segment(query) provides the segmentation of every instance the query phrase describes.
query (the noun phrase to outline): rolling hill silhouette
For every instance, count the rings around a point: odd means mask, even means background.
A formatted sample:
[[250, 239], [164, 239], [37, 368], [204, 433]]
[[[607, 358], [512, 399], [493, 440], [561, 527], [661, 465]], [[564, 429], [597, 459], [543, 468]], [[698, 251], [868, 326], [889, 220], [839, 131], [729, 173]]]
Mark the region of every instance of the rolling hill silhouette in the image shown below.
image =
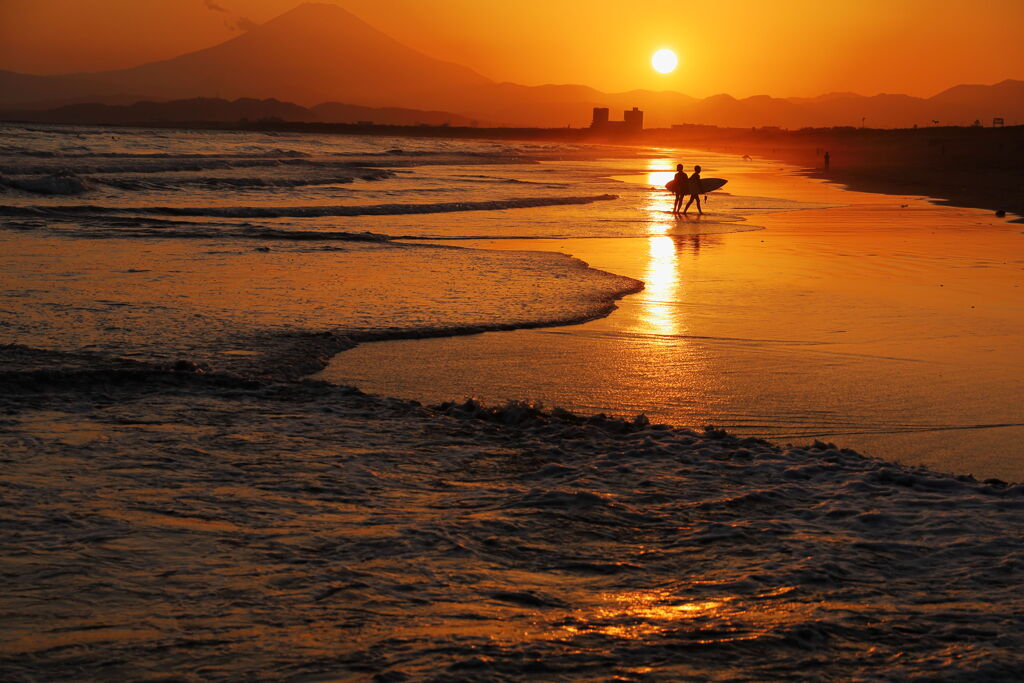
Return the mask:
[[[939, 121], [945, 125], [969, 125], [976, 119], [989, 124], [994, 117], [1003, 117], [1008, 125], [1024, 123], [1024, 81], [1007, 80], [995, 85], [959, 85], [927, 99], [889, 93], [870, 97], [847, 93], [833, 93], [812, 98], [777, 98], [764, 95], [739, 99], [723, 94], [699, 100], [677, 92], [635, 91], [611, 94], [580, 85], [523, 86], [512, 83], [495, 83], [467, 67], [434, 59], [399, 43], [335, 4], [312, 3], [303, 5], [222, 44], [167, 60], [116, 71], [55, 76], [33, 76], [0, 70], [0, 109], [42, 109], [87, 102], [124, 105], [141, 100], [224, 99], [286, 100], [307, 108], [326, 102], [343, 102], [352, 111], [360, 107], [441, 110], [421, 114], [444, 114], [509, 125], [555, 127], [588, 125], [593, 106], [609, 106], [615, 111], [637, 106], [646, 111], [647, 126], [662, 127], [684, 123], [726, 126], [777, 126], [781, 127], [834, 126], [909, 127]], [[394, 120], [432, 120], [407, 111]]]
[[366, 107], [335, 102], [327, 102], [309, 108], [271, 98], [267, 99], [241, 98], [231, 101], [220, 98], [189, 98], [162, 102], [141, 101], [128, 105], [115, 105], [100, 103], [81, 103], [40, 110], [26, 110], [0, 111], [0, 117], [12, 120], [48, 123], [97, 124], [213, 123], [258, 122], [270, 123], [277, 121], [323, 123], [357, 123], [370, 122], [377, 125], [475, 126], [487, 123], [442, 111], [427, 111], [394, 107]]
[[[421, 94], [489, 83], [487, 79], [466, 67], [433, 59], [395, 41], [335, 4], [307, 3], [222, 44], [163, 61], [123, 70], [59, 77], [21, 77], [18, 82], [11, 82], [16, 75], [8, 71], [0, 77], [0, 105], [11, 107], [43, 103], [51, 106], [93, 90], [93, 94], [106, 98], [135, 94], [148, 99], [180, 99], [200, 96], [233, 99], [241, 97], [276, 98], [310, 106], [329, 101], [344, 101], [369, 106], [401, 105], [405, 101], [416, 101]], [[69, 96], [61, 98], [61, 89], [67, 89]]]

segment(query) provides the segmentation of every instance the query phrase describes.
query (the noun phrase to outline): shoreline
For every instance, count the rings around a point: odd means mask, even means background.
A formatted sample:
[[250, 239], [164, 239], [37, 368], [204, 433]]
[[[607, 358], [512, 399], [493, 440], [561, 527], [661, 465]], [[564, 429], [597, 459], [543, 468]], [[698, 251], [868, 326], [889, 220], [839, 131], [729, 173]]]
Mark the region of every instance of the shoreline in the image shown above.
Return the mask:
[[[1024, 223], [1024, 161], [1013, 157], [1013, 148], [1024, 149], [1024, 125], [1016, 129], [916, 129], [876, 130], [872, 129], [742, 132], [732, 136], [695, 134], [685, 144], [694, 148], [740, 156], [747, 154], [800, 167], [804, 175], [840, 185], [852, 190], [889, 195], [909, 195], [926, 197], [936, 204], [993, 211], [1004, 212], [1007, 222]], [[823, 154], [830, 151], [829, 169], [824, 167]]]
[[[717, 429], [672, 427], [637, 410], [562, 410], [523, 400], [416, 401], [304, 376], [311, 367], [352, 341], [431, 335], [430, 321], [473, 322], [468, 318], [420, 317], [464, 296], [476, 320], [512, 321], [510, 306], [552, 315], [573, 290], [579, 294], [572, 310], [604, 318], [633, 287], [658, 298], [658, 277], [554, 250], [504, 250], [490, 259], [474, 244], [399, 250], [354, 241], [344, 249], [281, 251], [233, 236], [196, 262], [197, 242], [129, 242], [127, 262], [110, 243], [91, 238], [78, 244], [49, 281], [87, 261], [104, 288], [70, 280], [77, 328], [94, 302], [111, 302], [113, 322], [143, 336], [123, 339], [96, 317], [97, 341], [71, 344], [67, 323], [57, 336], [17, 337], [35, 346], [0, 345], [0, 502], [0, 572], [15, 586], [0, 599], [0, 672], [13, 680], [189, 678], [334, 680], [682, 678], [786, 680], [810, 670], [827, 679], [914, 678], [933, 672], [938, 660], [953, 677], [1009, 680], [1021, 669], [1024, 484], [900, 463], [807, 437], [770, 440]], [[379, 297], [360, 288], [360, 275], [416, 274], [444, 284], [436, 296], [401, 296], [426, 280], [395, 278]], [[451, 374], [455, 368], [417, 339], [410, 361]], [[122, 306], [162, 312], [165, 299], [141, 294], [152, 281], [174, 295], [165, 312], [130, 319]], [[541, 370], [544, 345], [520, 345], [512, 358]], [[24, 253], [53, 253], [53, 235]], [[562, 367], [602, 357], [561, 355]], [[490, 286], [498, 277], [509, 287], [503, 300]], [[25, 258], [27, 278], [48, 273]], [[540, 278], [553, 278], [554, 296], [546, 299]], [[610, 355], [602, 365], [629, 378]], [[206, 322], [182, 319], [177, 313], [204, 314]], [[274, 316], [247, 318], [265, 304]]]
[[[363, 389], [384, 396], [394, 396], [417, 399], [426, 403], [434, 403], [460, 396], [474, 396], [491, 403], [507, 398], [529, 398], [542, 400], [545, 406], [559, 406], [567, 409], [593, 413], [602, 412], [617, 415], [631, 415], [631, 411], [617, 409], [618, 404], [608, 403], [595, 403], [597, 394], [588, 393], [577, 384], [562, 384], [575, 387], [576, 396], [567, 399], [568, 391], [560, 391], [542, 383], [532, 384], [524, 379], [529, 374], [511, 374], [507, 376], [495, 372], [501, 379], [494, 382], [484, 380], [470, 381], [468, 374], [474, 367], [487, 368], [491, 367], [485, 362], [476, 361], [476, 365], [460, 363], [459, 357], [476, 358], [486, 352], [493, 353], [495, 349], [507, 351], [510, 344], [493, 341], [467, 340], [453, 344], [439, 343], [426, 343], [421, 352], [432, 358], [437, 358], [452, 364], [451, 374], [459, 374], [458, 382], [449, 383], [443, 378], [433, 376], [430, 371], [419, 372], [415, 367], [408, 367], [393, 356], [418, 353], [412, 345], [393, 344], [394, 348], [375, 352], [360, 351], [356, 353], [356, 359], [351, 362], [340, 360], [335, 376], [323, 375], [341, 383], [355, 384]], [[717, 417], [691, 419], [674, 417], [640, 408], [653, 419], [686, 428], [693, 428], [705, 424], [724, 425], [729, 431], [736, 427], [740, 435], [766, 438], [775, 443], [795, 442], [802, 443], [806, 440], [818, 439], [835, 441], [845, 447], [892, 461], [914, 464], [925, 463], [936, 471], [954, 474], [967, 473], [1016, 481], [1020, 480], [1019, 468], [996, 466], [984, 466], [972, 461], [968, 464], [954, 462], [960, 455], [950, 456], [943, 446], [935, 443], [944, 439], [943, 434], [982, 426], [991, 427], [988, 423], [1001, 421], [988, 419], [993, 414], [990, 410], [985, 416], [973, 415], [962, 423], [955, 418], [944, 416], [945, 422], [938, 418], [927, 420], [929, 426], [903, 427], [894, 416], [891, 421], [895, 426], [865, 428], [861, 431], [851, 431], [847, 426], [834, 426], [835, 431], [828, 431], [823, 428], [800, 435], [800, 431], [782, 432], [783, 436], [772, 434], [775, 429], [774, 424], [760, 433], [742, 428], [741, 423], [724, 418], [720, 421]], [[528, 242], [530, 249], [550, 250], [562, 253], [572, 253], [603, 270], [646, 280], [642, 270], [630, 270], [614, 266], [615, 261], [597, 261], [593, 249], [579, 253], [576, 246], [563, 240], [539, 238]], [[788, 182], [819, 188], [814, 192], [818, 195], [829, 193], [836, 196], [839, 191], [806, 180], [792, 168], [786, 168], [780, 173], [773, 167], [757, 162], [758, 173], [762, 168], [771, 174], [791, 177]], [[345, 374], [344, 367], [347, 362], [351, 368], [395, 366], [401, 369], [392, 373], [395, 378], [401, 377], [405, 371], [410, 378], [404, 387], [400, 381], [393, 380], [384, 373]], [[1004, 449], [971, 445], [966, 442], [983, 443], [985, 439], [948, 439], [957, 444], [950, 449], [956, 454], [955, 447], [973, 448], [979, 453], [1006, 455], [1007, 462], [1011, 462], [1010, 455]], [[959, 222], [961, 212], [931, 207], [930, 203], [914, 197], [906, 197], [900, 201], [913, 201], [932, 216], [948, 217]], [[895, 207], [898, 203], [887, 203], [884, 197], [860, 195], [869, 206], [888, 206], [902, 215]], [[470, 242], [467, 246], [482, 248], [499, 248], [500, 238], [493, 237]], [[762, 219], [776, 223], [788, 220], [789, 212], [768, 215]], [[721, 163], [726, 164], [738, 177], [743, 174], [736, 170], [743, 162], [726, 161], [723, 157], [717, 157]], [[906, 443], [898, 443], [897, 448], [890, 452], [883, 445], [886, 437], [898, 442], [901, 438]], [[542, 336], [532, 335], [520, 340], [522, 344], [539, 344]], [[615, 326], [616, 316], [610, 324], [600, 326], [603, 332], [606, 327], [613, 328], [616, 333], [622, 333], [625, 328]], [[515, 388], [505, 393], [497, 392], [503, 382]], [[1021, 425], [1014, 420], [1002, 426], [1019, 429]], [[979, 220], [1003, 227], [996, 221], [983, 218], [978, 211]], [[936, 290], [946, 295], [951, 292], [950, 282], [946, 281], [945, 290]], [[1019, 238], [1006, 232], [1005, 241], [1014, 242]], [[946, 454], [937, 456], [920, 455], [927, 452]], [[880, 246], [878, 242], [872, 242], [872, 250], [877, 250]], [[842, 414], [848, 417], [858, 413], [846, 411]], [[542, 381], [552, 374], [540, 373]], [[704, 260], [709, 257], [710, 251], [705, 249]], [[752, 242], [764, 242], [764, 239], [753, 238]], [[574, 335], [574, 330], [568, 330], [565, 334]], [[825, 210], [835, 210], [836, 207], [828, 206]], [[1012, 434], [1002, 440], [1006, 441], [1013, 438]], [[923, 435], [919, 440], [911, 435]], [[439, 390], [440, 385], [444, 387], [444, 393]], [[642, 405], [637, 401], [633, 401], [633, 405]], [[537, 246], [538, 241], [547, 246]], [[493, 363], [494, 368], [498, 369], [499, 364]], [[621, 311], [616, 311], [614, 315], [621, 315]], [[481, 370], [486, 378], [488, 372]], [[567, 242], [559, 247], [558, 242]], [[835, 327], [846, 327], [838, 323]], [[544, 387], [538, 390], [530, 387]], [[553, 351], [552, 357], [559, 355]], [[630, 304], [635, 309], [637, 304]], [[588, 238], [593, 241], [599, 238]], [[639, 308], [646, 307], [641, 303]], [[852, 200], [855, 207], [857, 202]]]
[[[0, 406], [8, 410], [6, 465], [0, 477], [11, 513], [0, 527], [18, 551], [3, 554], [0, 569], [22, 581], [3, 600], [7, 620], [0, 669], [17, 678], [135, 678], [193, 670], [198, 661], [215, 678], [381, 676], [521, 677], [526, 671], [580, 681], [611, 673], [626, 677], [643, 665], [655, 679], [687, 675], [783, 680], [810, 666], [826, 678], [907, 677], [932, 670], [937, 657], [956, 657], [945, 671], [979, 679], [1019, 671], [1021, 632], [1007, 626], [1019, 612], [1021, 485], [949, 475], [872, 458], [821, 441], [795, 448], [709, 429], [697, 431], [538, 408], [522, 401], [487, 407], [474, 401], [427, 406], [321, 382], [272, 383], [187, 371], [152, 373], [128, 368], [98, 379], [90, 368], [63, 386], [44, 386], [0, 393]], [[928, 586], [944, 588], [924, 604], [919, 596]], [[970, 611], [970, 628], [957, 616]]]
[[[648, 129], [635, 136], [599, 136], [589, 129], [489, 128], [310, 123], [285, 121], [249, 122], [157, 121], [113, 124], [46, 122], [6, 120], [2, 125], [158, 129], [315, 135], [367, 136], [563, 143], [585, 146], [643, 149], [668, 146], [739, 155], [749, 154], [802, 167], [807, 175], [847, 186], [851, 189], [882, 194], [924, 196], [945, 205], [1001, 211], [1018, 216], [1009, 222], [1024, 223], [1024, 125], [1001, 128], [938, 127], [913, 129], [878, 129], [845, 127], [790, 130], [768, 127], [753, 129], [721, 128], [699, 125], [686, 125], [671, 129]], [[831, 152], [830, 169], [823, 169], [823, 151]]]
[[[1024, 223], [1024, 125], [1001, 128], [947, 127], [883, 129], [846, 127], [791, 130], [768, 127], [753, 129], [690, 125], [669, 129], [648, 129], [637, 135], [600, 136], [587, 128], [475, 128], [452, 126], [409, 126], [362, 124], [331, 124], [282, 121], [264, 122], [142, 122], [114, 124], [2, 121], [5, 126], [81, 126], [107, 128], [139, 128], [235, 132], [398, 137], [560, 142], [580, 145], [646, 148], [654, 146], [672, 146], [740, 156], [747, 154], [802, 167], [807, 175], [879, 195], [910, 195], [927, 197], [940, 204], [1017, 214], [1010, 222]], [[823, 168], [822, 156], [827, 151], [832, 156], [828, 170]]]
[[[1024, 482], [937, 469], [928, 465], [905, 463], [879, 456], [869, 455], [813, 436], [785, 441], [768, 437], [735, 434], [721, 427], [656, 423], [644, 413], [630, 414], [575, 411], [558, 406], [546, 407], [535, 401], [521, 398], [490, 403], [471, 398], [428, 404], [414, 399], [366, 392], [359, 387], [316, 378], [317, 371], [298, 369], [294, 372], [263, 373], [237, 368], [215, 368], [185, 360], [167, 363], [137, 360], [90, 351], [69, 352], [31, 347], [20, 344], [0, 344], [0, 404], [17, 411], [46, 408], [60, 395], [59, 405], [74, 399], [106, 408], [111, 392], [145, 396], [222, 390], [230, 400], [234, 391], [274, 394], [338, 394], [363, 400], [369, 403], [405, 407], [420, 417], [449, 417], [515, 428], [558, 424], [593, 427], [612, 435], [628, 435], [646, 431], [698, 436], [720, 443], [731, 443], [743, 446], [757, 444], [774, 450], [817, 451], [838, 451], [877, 465], [928, 476], [998, 489], [1024, 496]], [[411, 331], [392, 338], [389, 333], [359, 335], [328, 332], [295, 333], [294, 337], [303, 337], [303, 344], [322, 344], [322, 351], [336, 355], [363, 343], [437, 338], [438, 334]], [[508, 329], [466, 330], [443, 335], [457, 337]], [[578, 323], [548, 324], [548, 328], [570, 326]], [[288, 348], [276, 356], [287, 355]]]
[[909, 195], [926, 197], [935, 204], [964, 208], [983, 209], [1006, 212], [1005, 217], [1008, 223], [1024, 224], [1024, 202], [1011, 204], [1001, 201], [997, 193], [974, 189], [945, 189], [931, 181], [921, 178], [906, 178], [902, 170], [895, 169], [881, 176], [877, 172], [864, 169], [844, 171], [805, 167], [804, 175], [841, 185], [850, 190], [890, 195]]
[[[548, 315], [527, 325], [520, 323], [496, 326], [488, 324], [479, 325], [472, 321], [454, 327], [409, 329], [400, 321], [384, 330], [364, 330], [353, 333], [325, 331], [309, 325], [300, 326], [289, 335], [269, 339], [264, 335], [253, 335], [254, 344], [243, 344], [224, 357], [210, 357], [188, 354], [172, 357], [171, 362], [179, 358], [205, 368], [220, 369], [279, 379], [295, 379], [317, 373], [336, 353], [350, 348], [360, 342], [442, 337], [446, 339], [489, 331], [524, 330], [577, 324], [605, 316], [615, 308], [614, 301], [627, 294], [635, 292], [642, 286], [638, 279], [648, 279], [637, 271], [623, 271], [606, 265], [602, 270], [607, 275], [623, 272], [629, 272], [638, 280], [630, 282], [626, 291], [613, 292], [608, 302], [603, 302], [595, 308], [590, 305], [584, 317], [560, 318], [553, 321]], [[657, 418], [677, 425], [695, 426], [703, 424], [738, 425], [728, 419], [720, 420], [717, 416], [689, 418], [685, 417], [661, 415]], [[939, 471], [954, 472], [972, 472], [1006, 478], [1019, 478], [1017, 472], [990, 471], [958, 467], [941, 467]], [[743, 176], [743, 164], [730, 153], [716, 158], [738, 176]], [[551, 405], [586, 411], [586, 407], [562, 396], [558, 401], [546, 401]], [[424, 396], [375, 387], [372, 391], [387, 396], [404, 396], [425, 400]], [[602, 410], [616, 414], [632, 414], [633, 408], [618, 410], [618, 406], [598, 404], [592, 413]], [[508, 394], [511, 398], [535, 397], [526, 386]], [[379, 237], [384, 241], [409, 239], [414, 245], [421, 240], [412, 234], [403, 237]], [[899, 455], [869, 448], [866, 452], [899, 459]], [[787, 168], [785, 173], [793, 177], [793, 182], [816, 185], [796, 177], [793, 168]], [[828, 432], [820, 430], [798, 438], [824, 437]], [[775, 173], [773, 165], [754, 164], [760, 169]], [[258, 356], [251, 352], [262, 347], [270, 347]], [[550, 255], [568, 255], [562, 250], [550, 250]], [[630, 150], [619, 148], [615, 150], [604, 149], [605, 154]], [[268, 253], [277, 252], [260, 246], [256, 251]], [[310, 232], [302, 235], [315, 240], [318, 234]], [[504, 396], [487, 395], [487, 400], [493, 401]], [[438, 399], [443, 400], [463, 394], [458, 392]], [[783, 432], [783, 439], [792, 439], [791, 432]], [[636, 410], [650, 412], [650, 408], [640, 405]], [[766, 431], [758, 435], [772, 438], [771, 431]], [[302, 137], [293, 138], [293, 144], [301, 144]], [[649, 154], [636, 156], [644, 158], [657, 150], [645, 149]], [[334, 140], [327, 143], [338, 144], [344, 141]], [[363, 385], [359, 382], [343, 382], [349, 384]], [[747, 412], [736, 413], [747, 417]], [[371, 237], [368, 233], [358, 237]], [[343, 326], [336, 330], [350, 329]], [[626, 158], [635, 156], [627, 153]], [[876, 196], [872, 201], [879, 202]]]

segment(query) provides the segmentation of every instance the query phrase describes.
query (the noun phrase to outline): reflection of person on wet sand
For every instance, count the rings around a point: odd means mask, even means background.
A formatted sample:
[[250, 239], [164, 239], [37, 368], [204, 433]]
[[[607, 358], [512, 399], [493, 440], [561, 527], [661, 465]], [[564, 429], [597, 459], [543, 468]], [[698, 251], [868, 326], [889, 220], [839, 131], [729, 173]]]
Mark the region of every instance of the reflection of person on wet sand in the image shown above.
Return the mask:
[[695, 201], [699, 215], [703, 214], [701, 207], [700, 199], [699, 195], [701, 190], [700, 183], [700, 176], [701, 166], [697, 165], [689, 179], [689, 187], [690, 197], [682, 213], [685, 216], [691, 204]]
[[675, 199], [673, 209], [673, 214], [678, 214], [687, 191], [688, 185], [688, 179], [682, 164], [677, 164], [677, 172], [674, 177], [675, 187]]
[[682, 236], [672, 236], [674, 246], [677, 251], [683, 251], [695, 254], [699, 254], [702, 246], [702, 235], [682, 235]]

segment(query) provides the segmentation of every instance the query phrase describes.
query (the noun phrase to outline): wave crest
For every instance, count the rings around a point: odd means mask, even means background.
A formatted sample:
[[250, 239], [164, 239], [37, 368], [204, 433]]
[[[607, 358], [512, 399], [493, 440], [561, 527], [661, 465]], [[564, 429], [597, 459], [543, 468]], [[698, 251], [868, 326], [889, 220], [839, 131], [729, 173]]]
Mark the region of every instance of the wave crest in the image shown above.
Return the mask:
[[342, 217], [372, 215], [404, 215], [498, 210], [584, 204], [618, 199], [618, 195], [602, 194], [603, 195], [568, 197], [530, 197], [499, 200], [456, 202], [444, 202], [428, 204], [395, 204], [327, 206], [229, 207], [138, 207], [126, 208], [90, 205], [76, 205], [45, 207], [0, 207], [0, 215], [15, 216], [66, 215], [104, 215], [134, 213], [165, 216], [215, 217], [228, 218], [271, 218]]
[[0, 176], [0, 187], [5, 187], [35, 194], [48, 195], [68, 195], [81, 194], [93, 188], [92, 184], [85, 179], [72, 172], [58, 172], [47, 176], [24, 178], [14, 178]]

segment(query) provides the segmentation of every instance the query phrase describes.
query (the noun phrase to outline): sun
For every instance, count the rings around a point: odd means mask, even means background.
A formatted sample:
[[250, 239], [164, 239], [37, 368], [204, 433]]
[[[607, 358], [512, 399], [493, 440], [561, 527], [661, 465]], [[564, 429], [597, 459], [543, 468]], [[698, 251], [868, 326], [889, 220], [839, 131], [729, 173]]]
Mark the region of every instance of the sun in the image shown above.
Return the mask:
[[667, 74], [673, 72], [676, 68], [678, 63], [678, 59], [675, 53], [669, 49], [660, 49], [653, 54], [651, 61], [653, 67], [658, 73]]

